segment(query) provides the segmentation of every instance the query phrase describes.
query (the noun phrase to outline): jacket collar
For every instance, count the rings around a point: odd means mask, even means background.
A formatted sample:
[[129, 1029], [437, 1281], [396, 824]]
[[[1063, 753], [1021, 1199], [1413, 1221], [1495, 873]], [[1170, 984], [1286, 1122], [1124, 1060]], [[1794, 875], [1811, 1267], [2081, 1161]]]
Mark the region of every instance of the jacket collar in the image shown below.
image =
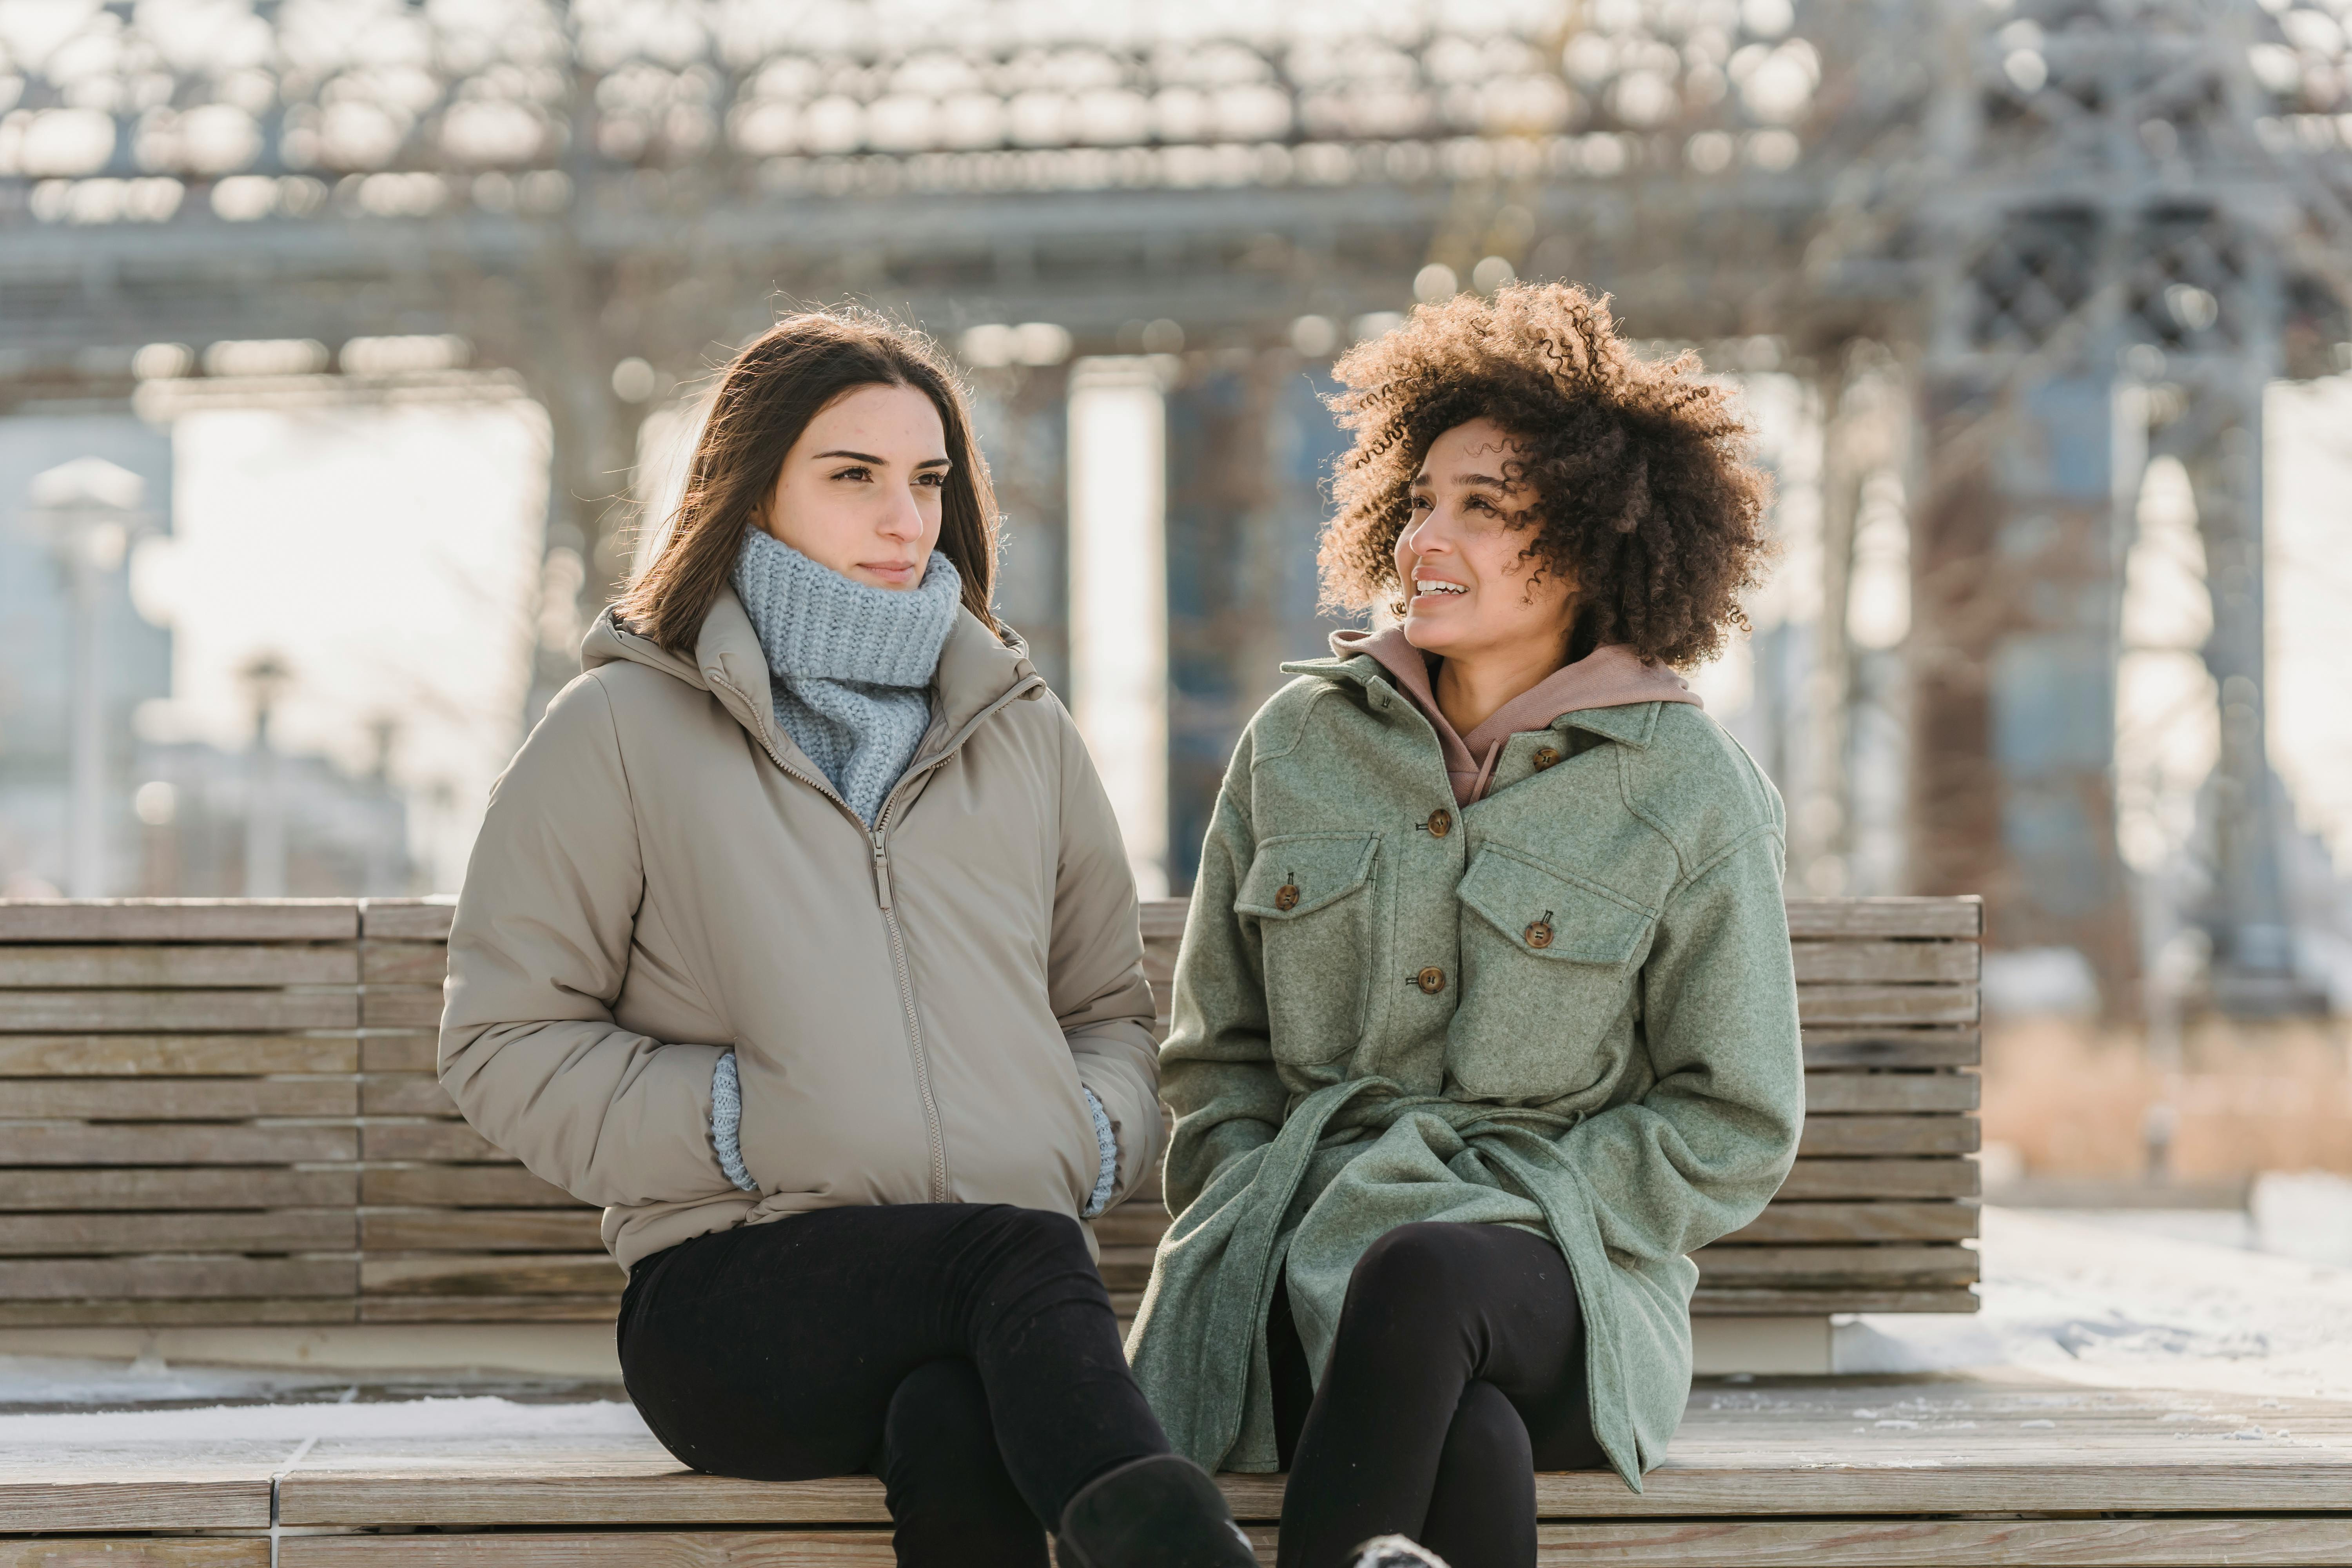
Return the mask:
[[[584, 669], [623, 660], [655, 668], [713, 697], [748, 731], [776, 754], [807, 761], [774, 721], [771, 673], [752, 623], [731, 585], [723, 585], [705, 619], [691, 658], [673, 653], [622, 626], [610, 605], [598, 616], [580, 649]], [[960, 609], [940, 655], [933, 684], [933, 719], [909, 766], [919, 765], [957, 742], [975, 719], [1031, 685], [1043, 686], [1022, 640], [1009, 631], [1003, 641], [967, 609]]]
[[[1580, 729], [1635, 749], [1646, 749], [1653, 738], [1662, 702], [1654, 700], [1635, 704], [1579, 710], [1556, 716], [1548, 727], [1557, 730]], [[1383, 692], [1389, 700], [1418, 713], [1410, 698], [1396, 689], [1387, 669], [1371, 655], [1363, 654], [1342, 659], [1335, 657], [1285, 662], [1279, 668], [1282, 673], [1318, 678]]]

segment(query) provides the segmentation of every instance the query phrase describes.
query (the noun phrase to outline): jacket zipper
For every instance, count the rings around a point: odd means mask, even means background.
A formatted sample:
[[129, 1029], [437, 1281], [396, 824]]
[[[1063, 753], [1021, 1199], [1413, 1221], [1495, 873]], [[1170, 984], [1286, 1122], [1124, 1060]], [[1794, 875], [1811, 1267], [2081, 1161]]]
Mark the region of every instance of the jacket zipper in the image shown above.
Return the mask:
[[[930, 1198], [937, 1204], [952, 1200], [942, 1123], [937, 1106], [902, 934], [891, 895], [887, 831], [891, 811], [908, 784], [942, 763], [981, 722], [1043, 680], [1032, 674], [972, 717], [919, 772], [904, 774], [886, 798], [867, 836], [875, 869], [877, 899], [889, 938], [930, 1156]], [[857, 816], [829, 782], [814, 778], [788, 763], [764, 735], [760, 735], [761, 746], [782, 772], [819, 790], [855, 822]], [[719, 681], [750, 710], [749, 697], [730, 683]]]

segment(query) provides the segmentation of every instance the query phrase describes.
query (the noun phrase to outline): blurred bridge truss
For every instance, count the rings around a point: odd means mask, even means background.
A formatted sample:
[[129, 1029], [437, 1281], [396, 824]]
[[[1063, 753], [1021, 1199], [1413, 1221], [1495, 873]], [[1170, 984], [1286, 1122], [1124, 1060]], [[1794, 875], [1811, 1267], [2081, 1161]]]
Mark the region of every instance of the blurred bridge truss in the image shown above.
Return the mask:
[[[626, 566], [627, 537], [607, 499], [632, 463], [644, 396], [701, 373], [787, 299], [872, 298], [953, 337], [980, 323], [1055, 323], [1080, 355], [1165, 345], [1278, 351], [1302, 318], [1346, 325], [1408, 303], [1412, 279], [1471, 279], [1478, 263], [1609, 289], [1632, 331], [1739, 358], [1757, 339], [1811, 385], [1822, 413], [1823, 602], [1843, 605], [1865, 484], [1899, 470], [1911, 518], [1909, 879], [1916, 891], [1985, 890], [2001, 944], [2073, 946], [2092, 958], [2112, 1004], [2133, 995], [2137, 937], [2115, 830], [2113, 738], [2122, 563], [2145, 460], [2178, 456], [2195, 487], [2215, 616], [2204, 654], [2224, 707], [2206, 926], [2221, 1000], [2254, 1011], [2294, 1001], [2263, 724], [2261, 397], [2268, 382], [2347, 369], [2352, 299], [2352, 62], [2338, 0], [1312, 0], [1283, 6], [1173, 0], [0, 0], [0, 410], [112, 397], [196, 371], [341, 372], [373, 388], [429, 395], [446, 363], [405, 367], [366, 345], [443, 336], [518, 377], [551, 421], [551, 547], [585, 557], [583, 604], [599, 604]], [[1792, 866], [1835, 863], [1852, 837], [1847, 617], [1817, 616]]]

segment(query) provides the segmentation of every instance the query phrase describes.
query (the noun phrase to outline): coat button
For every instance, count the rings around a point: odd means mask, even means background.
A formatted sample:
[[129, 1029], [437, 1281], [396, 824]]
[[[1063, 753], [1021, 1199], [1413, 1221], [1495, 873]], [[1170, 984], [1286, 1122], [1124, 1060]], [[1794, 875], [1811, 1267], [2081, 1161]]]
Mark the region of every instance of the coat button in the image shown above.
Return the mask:
[[1529, 947], [1537, 949], [1548, 948], [1554, 939], [1554, 928], [1550, 925], [1548, 910], [1545, 916], [1528, 924], [1523, 933], [1524, 940]]
[[1296, 908], [1300, 900], [1300, 890], [1295, 883], [1285, 883], [1276, 893], [1274, 902], [1276, 910], [1286, 912]]
[[1423, 968], [1413, 978], [1419, 989], [1425, 994], [1435, 994], [1443, 990], [1445, 984], [1445, 973], [1442, 968], [1433, 965]]
[[1426, 820], [1425, 826], [1433, 837], [1441, 838], [1448, 835], [1454, 824], [1453, 815], [1448, 809], [1439, 808], [1432, 813]]
[[1556, 747], [1545, 746], [1533, 752], [1532, 762], [1535, 768], [1539, 771], [1546, 770], [1560, 762], [1560, 752]]

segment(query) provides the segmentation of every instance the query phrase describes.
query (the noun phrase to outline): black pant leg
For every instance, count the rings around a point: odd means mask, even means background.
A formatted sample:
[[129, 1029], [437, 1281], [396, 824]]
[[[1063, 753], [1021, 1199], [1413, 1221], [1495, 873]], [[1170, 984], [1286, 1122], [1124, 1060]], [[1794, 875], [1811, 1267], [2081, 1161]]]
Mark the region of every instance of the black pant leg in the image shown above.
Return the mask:
[[1537, 1542], [1533, 1459], [1527, 1426], [1515, 1406], [1494, 1384], [1481, 1380], [1468, 1384], [1447, 1432], [1426, 1518], [1418, 1539], [1454, 1568], [1526, 1568], [1536, 1562]]
[[[1388, 1531], [1420, 1539], [1433, 1512], [1449, 1438], [1470, 1387], [1483, 1381], [1501, 1394], [1522, 1424], [1533, 1464], [1553, 1468], [1573, 1454], [1576, 1433], [1590, 1434], [1580, 1314], [1567, 1262], [1548, 1239], [1508, 1226], [1434, 1223], [1399, 1226], [1369, 1247], [1351, 1278], [1331, 1353], [1301, 1434], [1285, 1501], [1279, 1560], [1283, 1568], [1338, 1568], [1361, 1540]], [[1532, 1481], [1525, 1489], [1525, 1528], [1513, 1517], [1498, 1552], [1511, 1540], [1533, 1541]], [[1467, 1505], [1438, 1510], [1445, 1520], [1476, 1517], [1478, 1510]], [[1528, 1568], [1532, 1557], [1490, 1558]]]
[[1168, 1451], [1167, 1442], [1127, 1367], [1109, 1300], [1076, 1223], [1065, 1216], [1003, 1205], [926, 1205], [835, 1208], [695, 1238], [639, 1263], [624, 1302], [620, 1338], [625, 1383], [656, 1436], [683, 1461], [700, 1469], [759, 1479], [804, 1479], [859, 1472], [878, 1452], [891, 1398], [915, 1369], [943, 1358], [961, 1358], [976, 1369], [1006, 1471], [1038, 1521], [1055, 1523], [1069, 1497], [1094, 1477], [1127, 1460]]
[[882, 1479], [896, 1528], [893, 1543], [898, 1568], [1048, 1568], [1045, 1531], [1013, 1483], [997, 1446], [986, 1395], [973, 1365], [962, 1359], [941, 1359], [919, 1367], [900, 1382], [887, 1406], [881, 1447], [872, 1468]]

